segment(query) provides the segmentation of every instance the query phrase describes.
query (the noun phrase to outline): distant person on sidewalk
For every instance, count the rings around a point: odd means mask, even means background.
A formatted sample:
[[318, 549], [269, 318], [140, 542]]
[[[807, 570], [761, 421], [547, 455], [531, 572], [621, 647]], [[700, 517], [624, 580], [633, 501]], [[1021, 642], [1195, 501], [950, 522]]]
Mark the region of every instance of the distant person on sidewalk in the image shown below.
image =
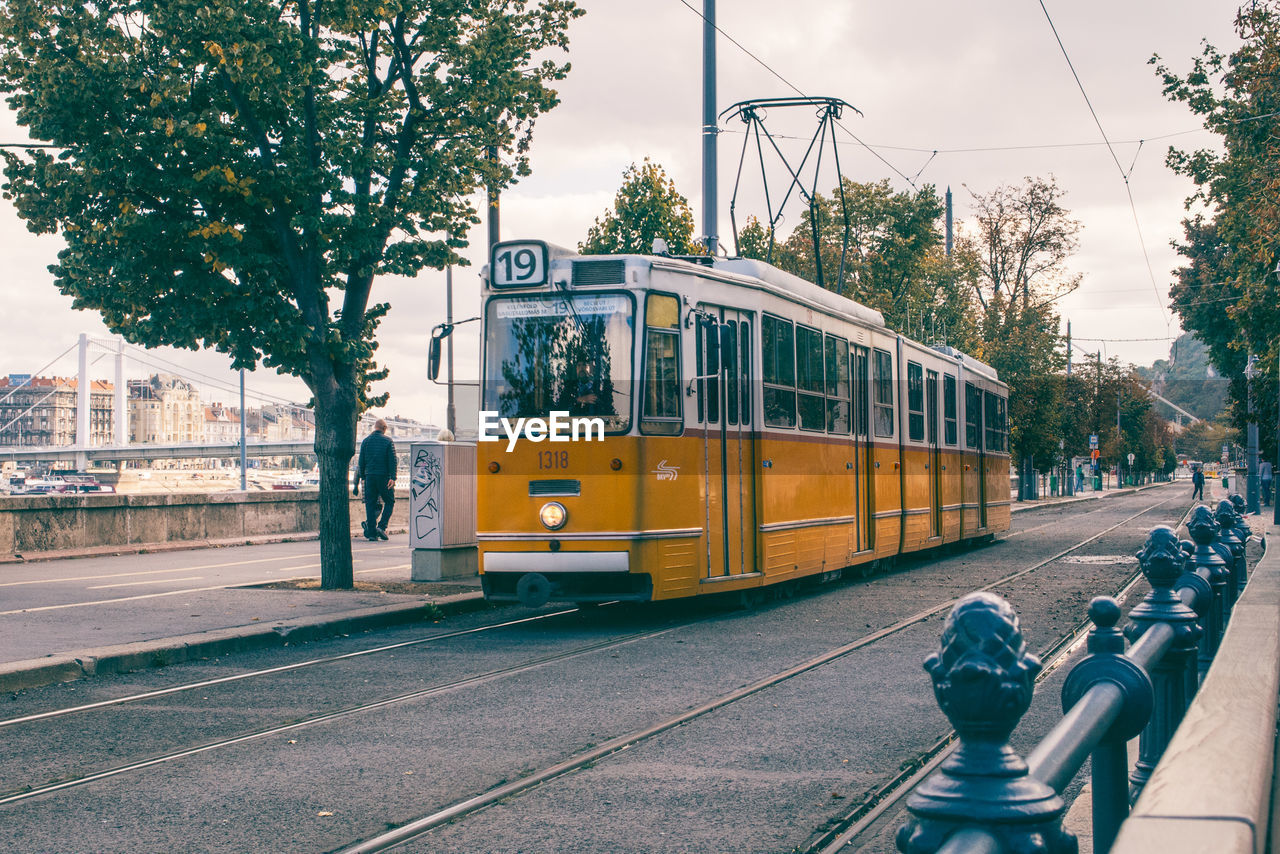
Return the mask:
[[1258, 470], [1260, 481], [1262, 501], [1265, 506], [1271, 506], [1271, 493], [1273, 481], [1273, 467], [1270, 461], [1264, 460], [1259, 463]]
[[372, 541], [389, 539], [386, 528], [390, 520], [394, 503], [394, 488], [397, 464], [394, 443], [386, 434], [388, 426], [385, 420], [379, 418], [375, 423], [373, 432], [363, 440], [359, 453], [353, 495], [359, 495], [360, 481], [364, 480], [366, 518], [362, 525], [365, 538]]
[[1203, 500], [1203, 489], [1205, 481], [1205, 477], [1201, 468], [1196, 466], [1193, 471], [1192, 477], [1193, 487], [1192, 501], [1198, 499]]
[[1077, 464], [1075, 471], [1075, 487], [1074, 491], [1078, 493], [1083, 491], [1084, 487], [1084, 472], [1081, 464]]

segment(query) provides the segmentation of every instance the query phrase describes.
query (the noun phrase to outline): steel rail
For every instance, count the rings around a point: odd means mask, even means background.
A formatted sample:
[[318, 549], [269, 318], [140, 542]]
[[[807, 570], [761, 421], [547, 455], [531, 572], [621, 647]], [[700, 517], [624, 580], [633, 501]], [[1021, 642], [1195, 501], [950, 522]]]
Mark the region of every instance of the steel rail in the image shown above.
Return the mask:
[[[371, 854], [389, 849], [416, 838], [437, 827], [630, 748], [663, 733], [793, 678], [821, 667], [915, 625], [953, 606], [961, 597], [953, 597], [849, 643], [826, 652], [647, 727], [622, 735], [514, 781], [508, 782], [353, 845], [338, 849], [338, 854]], [[1024, 576], [1061, 558], [1137, 518], [1176, 499], [1172, 497], [1155, 504], [1032, 566], [1007, 575], [977, 589], [988, 590]]]
[[462, 630], [453, 631], [342, 654], [321, 657], [300, 662], [188, 683], [90, 703], [0, 720], [0, 729], [19, 724], [49, 719], [161, 697], [192, 690], [342, 661], [369, 655], [535, 622], [574, 613], [575, 608]]

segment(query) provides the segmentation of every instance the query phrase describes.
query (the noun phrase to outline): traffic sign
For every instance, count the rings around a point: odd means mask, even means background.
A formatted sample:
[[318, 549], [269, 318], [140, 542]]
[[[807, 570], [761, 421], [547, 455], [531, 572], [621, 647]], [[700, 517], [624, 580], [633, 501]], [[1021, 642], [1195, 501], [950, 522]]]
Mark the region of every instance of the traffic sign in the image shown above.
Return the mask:
[[1092, 450], [1091, 455], [1092, 460], [1096, 462], [1100, 455], [1100, 451], [1096, 448]]
[[1092, 449], [1097, 449], [1099, 446], [1099, 438], [1097, 434], [1090, 434], [1089, 441], [1089, 447]]
[[1130, 452], [1127, 456], [1129, 465], [1132, 466], [1134, 462], [1135, 458], [1135, 454]]

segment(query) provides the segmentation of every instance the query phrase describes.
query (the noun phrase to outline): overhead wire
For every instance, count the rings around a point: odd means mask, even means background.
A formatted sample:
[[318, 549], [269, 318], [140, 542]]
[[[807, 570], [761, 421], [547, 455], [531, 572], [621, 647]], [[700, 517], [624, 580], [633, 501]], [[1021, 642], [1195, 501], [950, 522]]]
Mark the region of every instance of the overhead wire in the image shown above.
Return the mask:
[[[1171, 326], [1171, 316], [1161, 296], [1143, 234], [1130, 182], [1130, 175], [1132, 168], [1126, 173], [1089, 98], [1087, 93], [1043, 0], [1037, 0], [1047, 20], [1059, 47], [1091, 115], [1122, 178], [1145, 262], [1157, 301], [1165, 317], [1166, 330]], [[1137, 158], [1135, 153], [1134, 165]]]

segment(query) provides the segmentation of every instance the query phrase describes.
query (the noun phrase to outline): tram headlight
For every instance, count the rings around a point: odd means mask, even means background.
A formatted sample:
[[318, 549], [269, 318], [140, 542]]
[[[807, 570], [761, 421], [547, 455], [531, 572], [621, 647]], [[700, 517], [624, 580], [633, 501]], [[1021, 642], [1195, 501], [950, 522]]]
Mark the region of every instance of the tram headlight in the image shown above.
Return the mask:
[[557, 502], [548, 502], [542, 506], [539, 512], [539, 517], [542, 524], [550, 530], [558, 530], [564, 526], [567, 521], [567, 512], [563, 505]]

